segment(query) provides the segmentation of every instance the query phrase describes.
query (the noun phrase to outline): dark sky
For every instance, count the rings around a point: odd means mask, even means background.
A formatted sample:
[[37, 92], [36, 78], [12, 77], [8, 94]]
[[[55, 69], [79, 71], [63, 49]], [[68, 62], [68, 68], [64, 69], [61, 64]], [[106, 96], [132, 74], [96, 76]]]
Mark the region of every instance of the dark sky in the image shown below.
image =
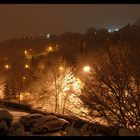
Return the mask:
[[66, 31], [79, 32], [85, 32], [87, 28], [91, 27], [102, 28], [100, 27], [112, 28], [121, 27], [129, 23], [133, 23], [134, 22], [139, 18], [140, 18], [140, 5], [138, 4], [0, 4], [0, 39], [1, 41], [7, 39], [18, 37], [21, 37], [25, 35], [34, 35], [32, 36], [38, 35], [38, 34], [47, 32], [48, 33], [54, 33], [58, 34], [62, 33]]

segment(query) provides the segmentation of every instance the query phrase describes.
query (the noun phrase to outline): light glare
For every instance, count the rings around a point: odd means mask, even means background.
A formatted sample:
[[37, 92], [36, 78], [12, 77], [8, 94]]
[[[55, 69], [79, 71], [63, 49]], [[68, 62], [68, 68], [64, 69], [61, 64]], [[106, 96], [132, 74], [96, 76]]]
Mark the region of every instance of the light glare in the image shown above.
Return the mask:
[[25, 67], [26, 69], [30, 67], [29, 66], [28, 64], [25, 64]]
[[50, 48], [49, 46], [48, 51], [52, 51], [53, 50], [51, 46]]
[[6, 69], [9, 69], [10, 67], [7, 63], [5, 66]]
[[60, 65], [59, 70], [63, 71], [64, 68], [61, 66]]
[[84, 66], [83, 69], [84, 72], [90, 72], [90, 67], [88, 66]]
[[27, 77], [22, 77], [23, 80], [27, 79], [25, 78]]
[[25, 50], [24, 53], [26, 56], [28, 52]]

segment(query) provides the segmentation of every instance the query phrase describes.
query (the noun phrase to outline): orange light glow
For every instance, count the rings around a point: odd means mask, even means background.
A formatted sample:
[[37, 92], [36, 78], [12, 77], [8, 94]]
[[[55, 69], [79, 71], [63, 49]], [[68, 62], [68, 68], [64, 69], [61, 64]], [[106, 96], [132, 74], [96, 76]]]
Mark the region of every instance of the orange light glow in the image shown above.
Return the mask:
[[10, 67], [7, 63], [5, 66], [5, 69], [9, 69]]
[[29, 67], [29, 65], [27, 64], [25, 64], [25, 68], [28, 69]]
[[64, 69], [61, 65], [59, 68], [60, 71], [63, 71]]
[[27, 79], [25, 78], [27, 77], [22, 77], [23, 80]]
[[51, 51], [53, 51], [53, 47], [52, 49], [51, 45], [48, 49], [49, 53]]
[[90, 67], [88, 66], [84, 66], [83, 69], [84, 72], [86, 73], [90, 72]]
[[26, 55], [29, 53], [25, 50], [24, 53]]

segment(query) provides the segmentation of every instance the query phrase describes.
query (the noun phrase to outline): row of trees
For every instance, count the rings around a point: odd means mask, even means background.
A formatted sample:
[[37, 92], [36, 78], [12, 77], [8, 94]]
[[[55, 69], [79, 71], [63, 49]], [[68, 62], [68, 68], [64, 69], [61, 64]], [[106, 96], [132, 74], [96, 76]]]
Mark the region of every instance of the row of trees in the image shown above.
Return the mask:
[[[124, 127], [134, 131], [137, 133], [140, 131], [140, 76], [140, 63], [139, 59], [140, 53], [140, 49], [135, 47], [131, 47], [127, 45], [124, 45], [120, 46], [114, 46], [105, 48], [105, 49], [102, 53], [100, 61], [99, 60], [98, 65], [94, 65], [89, 79], [88, 78], [83, 89], [80, 97], [81, 99], [84, 103], [87, 108], [92, 112], [96, 110], [108, 123], [109, 125], [117, 127]], [[93, 115], [91, 112], [89, 115]]]
[[[13, 62], [16, 62], [15, 67], [6, 72], [8, 78], [5, 84], [5, 99], [15, 101], [21, 102], [21, 96], [22, 98], [22, 102], [24, 101], [34, 105], [34, 104], [43, 106], [55, 112], [63, 114], [77, 109], [78, 111], [85, 105], [84, 109], [88, 108], [89, 114], [88, 114], [91, 118], [95, 118], [92, 112], [96, 111], [107, 121], [109, 125], [117, 127], [125, 127], [131, 130], [138, 132], [140, 128], [140, 103], [139, 105], [140, 93], [139, 89], [140, 81], [140, 64], [139, 60], [140, 50], [138, 46], [139, 42], [139, 26], [132, 26], [128, 25], [120, 31], [110, 34], [105, 30], [97, 30], [91, 27], [84, 36], [77, 33], [66, 33], [54, 39], [53, 42], [47, 42], [47, 44], [58, 44], [60, 51], [48, 53], [45, 57], [37, 54], [33, 56], [30, 62], [30, 69], [25, 70], [18, 64], [22, 61], [17, 62], [17, 60], [26, 59], [19, 54]], [[82, 73], [80, 67], [87, 62], [91, 67], [91, 73], [85, 78], [79, 77], [85, 82], [81, 92], [82, 86], [77, 77]], [[39, 70], [38, 64], [43, 61], [43, 68]], [[41, 45], [45, 48], [46, 41], [44, 39]], [[43, 48], [40, 51], [39, 44], [37, 51], [42, 52]], [[23, 56], [24, 49], [23, 48], [22, 54]], [[10, 48], [8, 53], [11, 53]], [[126, 32], [128, 36], [125, 36]], [[135, 37], [135, 33], [138, 33]]]
[[138, 132], [140, 128], [140, 106], [139, 102], [140, 98], [140, 64], [139, 60], [140, 50], [138, 46], [134, 48], [125, 44], [126, 45], [113, 46], [104, 48], [100, 54], [100, 58], [98, 62], [92, 66], [90, 74], [86, 75], [85, 81], [84, 86], [78, 80], [75, 76], [73, 72], [73, 68], [67, 65], [66, 61], [65, 61], [58, 55], [53, 53], [47, 56], [45, 60], [44, 59], [45, 67], [41, 71], [37, 69], [31, 71], [33, 72], [28, 74], [33, 78], [29, 78], [31, 82], [25, 80], [24, 85], [19, 72], [15, 76], [15, 72], [9, 76], [7, 81], [5, 85], [5, 99], [12, 100], [20, 101], [21, 94], [24, 98], [23, 97], [22, 101], [30, 102], [30, 104], [39, 106], [39, 105], [43, 106], [51, 111], [59, 113], [64, 114], [68, 112], [80, 111], [80, 107], [82, 108], [84, 103], [84, 109], [88, 108], [89, 115], [92, 119], [94, 115], [92, 112], [97, 111], [99, 115], [103, 117], [107, 121], [109, 125], [117, 127], [125, 127], [131, 130]]
[[60, 50], [61, 55], [67, 60], [67, 62], [74, 65], [76, 62], [76, 55], [79, 54], [84, 54], [88, 55], [88, 53], [93, 52], [91, 53], [97, 52], [97, 50], [109, 44], [116, 44], [120, 42], [125, 42], [132, 45], [136, 45], [140, 43], [139, 37], [140, 33], [140, 26], [135, 24], [133, 25], [128, 25], [121, 29], [117, 32], [111, 33], [109, 33], [107, 29], [98, 29], [98, 30], [92, 27], [92, 28], [87, 29], [86, 33], [83, 34], [79, 33], [67, 32], [60, 35], [59, 36], [55, 35], [50, 35], [49, 39], [45, 38], [19, 39], [12, 39], [7, 41], [1, 42], [0, 43], [0, 57], [1, 55], [0, 63], [1, 71], [6, 62], [7, 63], [13, 64], [13, 62], [20, 59], [20, 63], [24, 64], [25, 62], [24, 57], [24, 53], [23, 55], [24, 50], [28, 50], [32, 49], [32, 50], [35, 54], [44, 52], [47, 46], [51, 45], [53, 46], [57, 46]]
[[[25, 77], [21, 77], [23, 71], [11, 69], [9, 72], [8, 78], [5, 82], [4, 99], [11, 101], [26, 103], [33, 105], [35, 107], [41, 106], [45, 108], [46, 110], [51, 111], [57, 113], [64, 114], [69, 110], [73, 109], [74, 112], [74, 105], [81, 104], [81, 103], [78, 99], [78, 94], [80, 93], [81, 87], [81, 81], [77, 78], [76, 77], [73, 72], [73, 68], [67, 64], [67, 63], [59, 54], [55, 53], [49, 53], [44, 59], [44, 65], [43, 69], [37, 68], [32, 65], [32, 71], [27, 71], [26, 79], [22, 79]], [[77, 106], [77, 110], [78, 108], [80, 106]]]

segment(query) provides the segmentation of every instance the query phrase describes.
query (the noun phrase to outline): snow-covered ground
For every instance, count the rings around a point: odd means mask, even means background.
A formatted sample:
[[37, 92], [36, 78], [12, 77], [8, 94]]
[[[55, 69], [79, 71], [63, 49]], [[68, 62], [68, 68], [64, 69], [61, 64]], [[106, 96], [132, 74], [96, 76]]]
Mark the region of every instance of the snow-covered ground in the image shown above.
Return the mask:
[[[4, 110], [2, 109], [7, 110], [11, 115], [12, 113], [13, 118], [13, 122], [12, 123], [18, 122], [18, 121], [20, 118], [22, 116], [30, 114], [30, 113], [22, 111], [20, 111], [16, 109], [11, 108], [7, 107], [9, 108], [5, 107], [7, 108], [3, 107], [5, 108], [0, 107], [0, 110]], [[59, 131], [55, 131], [50, 133], [38, 135], [32, 134], [32, 132], [27, 132], [27, 135], [32, 136], [62, 136], [62, 135]]]
[[[2, 109], [7, 110], [11, 115], [12, 113], [13, 119], [13, 125], [16, 121], [17, 123], [20, 117], [25, 115], [30, 114], [30, 113], [22, 111], [16, 110], [18, 109], [8, 108], [2, 108], [1, 106], [0, 111]], [[57, 131], [50, 132], [46, 134], [34, 134], [30, 131], [26, 132], [26, 135], [31, 136], [62, 136], [67, 135], [66, 132], [62, 130], [58, 131], [60, 130], [55, 130]], [[69, 134], [68, 135], [72, 135], [70, 134], [75, 135], [81, 135], [80, 132], [81, 131], [78, 131], [74, 130], [73, 126], [69, 127], [68, 127], [67, 131], [70, 131], [68, 132]], [[20, 133], [18, 135], [21, 133], [17, 132]]]
[[[91, 134], [89, 130], [88, 132], [87, 129], [89, 125], [85, 123], [84, 125], [79, 128], [78, 129], [74, 127], [74, 122], [72, 122], [72, 124], [68, 127], [64, 130], [66, 131], [60, 130], [59, 130], [47, 133], [48, 134], [34, 134], [30, 131], [26, 132], [24, 130], [24, 126], [18, 128], [20, 129], [15, 131], [17, 132], [13, 133], [11, 133], [15, 136], [20, 136], [20, 133], [22, 137], [23, 136], [90, 136], [88, 135], [93, 136], [103, 136], [104, 134], [97, 133]], [[15, 121], [16, 123], [17, 121], [16, 125], [20, 125], [20, 123], [18, 122], [21, 116], [27, 115], [31, 113], [26, 112], [11, 108], [4, 108], [0, 107], [0, 110], [6, 110], [13, 116], [13, 120], [12, 124], [13, 124], [12, 128], [14, 128]], [[119, 135], [122, 136], [130, 136], [134, 135], [133, 133], [125, 129], [121, 129], [123, 130], [119, 130]], [[24, 133], [21, 133], [22, 131]]]
[[1, 106], [0, 110], [4, 109], [8, 111], [8, 112], [12, 114], [13, 118], [13, 124], [14, 122], [18, 122], [18, 121], [20, 117], [28, 114], [31, 114], [23, 111], [21, 111], [11, 108], [2, 108]]

